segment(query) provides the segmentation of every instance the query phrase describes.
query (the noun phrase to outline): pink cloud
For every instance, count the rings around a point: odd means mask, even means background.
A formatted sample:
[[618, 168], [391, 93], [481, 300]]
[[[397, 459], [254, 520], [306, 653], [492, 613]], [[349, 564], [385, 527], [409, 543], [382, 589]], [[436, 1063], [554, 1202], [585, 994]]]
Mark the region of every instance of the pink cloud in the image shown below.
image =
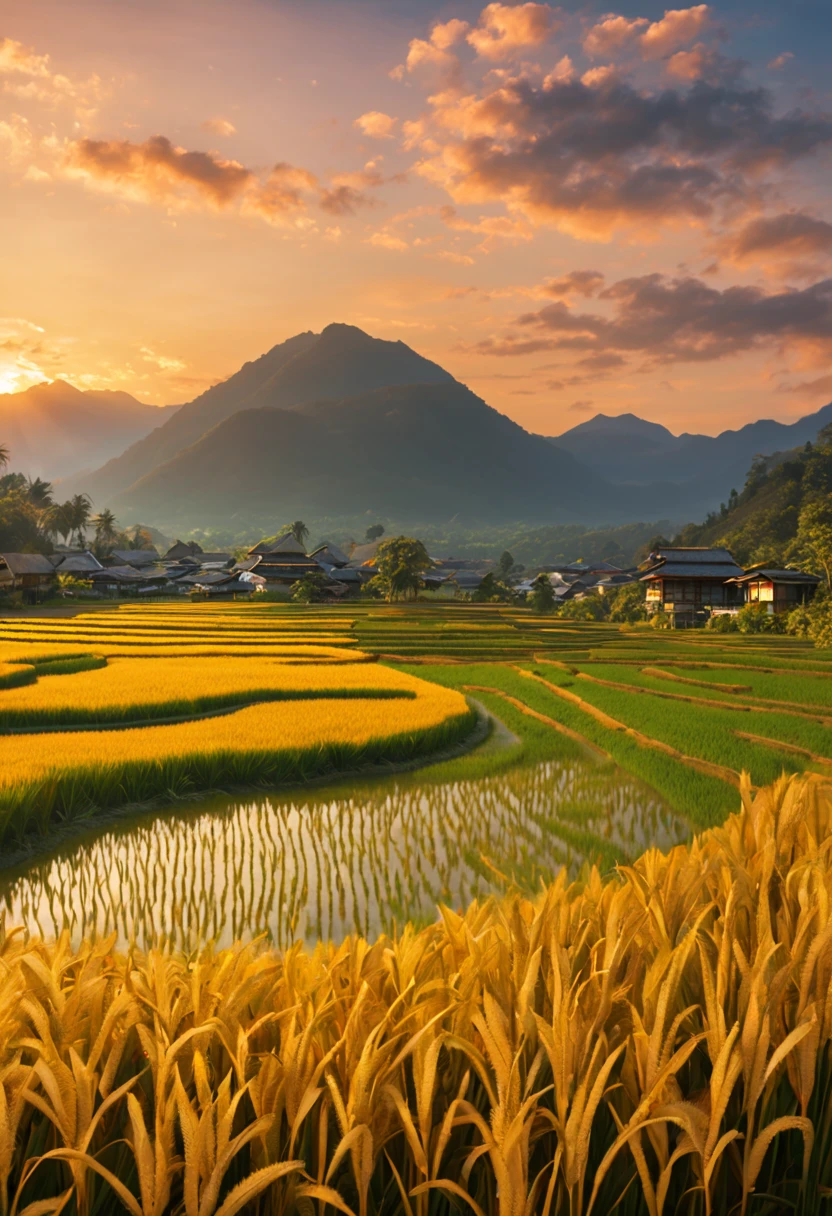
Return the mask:
[[516, 52], [544, 43], [556, 27], [554, 10], [547, 4], [529, 2], [515, 6], [492, 2], [481, 12], [478, 26], [469, 33], [467, 40], [481, 57], [493, 60], [506, 59]]
[[640, 45], [645, 59], [662, 58], [671, 54], [679, 48], [699, 37], [711, 21], [711, 10], [709, 4], [700, 4], [687, 9], [668, 10], [660, 21], [652, 23], [640, 38]]
[[629, 19], [623, 16], [610, 14], [591, 28], [583, 40], [583, 48], [586, 54], [593, 58], [613, 56], [626, 49], [641, 35], [649, 24], [648, 20], [644, 18]]

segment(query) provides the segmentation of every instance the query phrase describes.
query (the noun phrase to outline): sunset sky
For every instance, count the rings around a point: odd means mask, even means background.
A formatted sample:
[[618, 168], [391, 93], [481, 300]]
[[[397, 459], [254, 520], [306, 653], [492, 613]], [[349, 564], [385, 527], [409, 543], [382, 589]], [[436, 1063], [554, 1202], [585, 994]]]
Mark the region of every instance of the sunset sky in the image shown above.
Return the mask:
[[597, 413], [634, 412], [673, 429], [714, 433], [764, 416], [791, 420], [832, 401], [832, 77], [829, 72], [832, 13], [827, 0], [731, 0], [670, 10], [656, 3], [473, 4], [463, 0], [5, 0], [0, 39], [0, 392], [61, 376], [81, 388], [120, 388], [156, 405], [186, 401], [291, 334], [341, 320], [416, 347], [529, 429], [554, 435]]

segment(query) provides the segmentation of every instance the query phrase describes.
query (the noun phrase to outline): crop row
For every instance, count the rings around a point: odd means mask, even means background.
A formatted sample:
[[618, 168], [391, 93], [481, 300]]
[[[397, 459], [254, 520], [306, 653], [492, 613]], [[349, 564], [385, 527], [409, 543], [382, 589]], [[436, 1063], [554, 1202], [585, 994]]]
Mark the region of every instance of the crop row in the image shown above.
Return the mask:
[[67, 934], [50, 944], [9, 932], [2, 937], [3, 986], [0, 1004], [0, 1092], [4, 1114], [0, 1210], [43, 1214], [60, 1211], [269, 1216], [308, 1211], [324, 1216], [443, 1216], [452, 1211], [498, 1214], [669, 1216], [681, 1212], [821, 1215], [832, 1184], [831, 1008], [832, 856], [822, 844], [832, 829], [829, 792], [815, 783], [792, 781], [750, 797], [724, 827], [664, 856], [655, 849], [604, 880], [596, 870], [572, 884], [563, 876], [533, 901], [519, 898], [442, 910], [440, 920], [420, 930], [407, 925], [396, 937], [274, 952], [252, 943], [195, 956], [167, 948], [119, 955], [108, 940], [73, 951]]

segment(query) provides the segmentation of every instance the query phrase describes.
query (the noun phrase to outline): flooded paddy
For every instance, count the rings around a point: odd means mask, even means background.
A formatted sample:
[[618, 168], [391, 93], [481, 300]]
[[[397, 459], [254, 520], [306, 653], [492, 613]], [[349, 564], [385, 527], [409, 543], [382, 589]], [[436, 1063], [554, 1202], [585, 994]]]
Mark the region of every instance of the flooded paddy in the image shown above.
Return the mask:
[[689, 838], [691, 828], [653, 790], [618, 769], [589, 759], [553, 759], [474, 779], [437, 781], [424, 771], [262, 795], [219, 796], [99, 827], [14, 872], [0, 873], [0, 909], [7, 921], [48, 937], [68, 927], [75, 942], [88, 934], [117, 935], [119, 946], [144, 945], [161, 937], [186, 950], [212, 940], [222, 945], [261, 933], [280, 948], [294, 941], [339, 940], [354, 932], [370, 938], [410, 921], [422, 924], [435, 918], [438, 902], [460, 909], [474, 899], [515, 889], [534, 891], [565, 867], [573, 877], [588, 860], [606, 870], [654, 845], [666, 849]]

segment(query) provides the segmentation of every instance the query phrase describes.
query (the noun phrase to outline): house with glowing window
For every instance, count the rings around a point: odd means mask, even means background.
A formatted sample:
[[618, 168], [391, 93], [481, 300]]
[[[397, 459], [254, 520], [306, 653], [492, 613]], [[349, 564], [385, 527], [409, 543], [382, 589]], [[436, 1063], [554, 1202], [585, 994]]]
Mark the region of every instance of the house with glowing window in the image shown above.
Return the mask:
[[645, 584], [647, 608], [650, 614], [660, 611], [668, 613], [677, 625], [691, 625], [705, 619], [713, 611], [737, 609], [744, 603], [744, 592], [736, 580], [745, 573], [726, 549], [716, 548], [660, 548], [650, 555], [650, 565], [639, 578]]
[[742, 592], [745, 603], [764, 604], [770, 613], [788, 612], [800, 605], [808, 603], [813, 597], [820, 582], [819, 577], [797, 570], [772, 568], [759, 565], [750, 568], [743, 574], [731, 580]]

